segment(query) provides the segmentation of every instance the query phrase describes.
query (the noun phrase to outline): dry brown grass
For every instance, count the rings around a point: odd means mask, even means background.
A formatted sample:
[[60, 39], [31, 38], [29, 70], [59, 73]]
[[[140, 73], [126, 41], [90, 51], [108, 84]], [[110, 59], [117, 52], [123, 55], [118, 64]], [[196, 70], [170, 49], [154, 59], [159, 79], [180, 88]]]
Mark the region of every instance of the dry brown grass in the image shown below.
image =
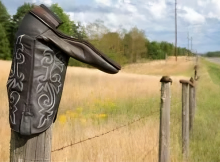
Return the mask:
[[[139, 117], [141, 115], [134, 113], [132, 117], [127, 117], [126, 103], [135, 110], [139, 111], [138, 106], [139, 102], [146, 99], [143, 103], [142, 109], [151, 110], [155, 108], [159, 110], [160, 80], [160, 74], [186, 74], [192, 66], [192, 62], [182, 62], [178, 64], [170, 60], [165, 65], [160, 62], [132, 65], [126, 66], [121, 72], [116, 75], [111, 75], [103, 73], [98, 70], [74, 67], [68, 67], [63, 94], [59, 109], [58, 118], [53, 127], [53, 141], [52, 150], [56, 149], [68, 144], [73, 143], [112, 129], [124, 123]], [[158, 149], [158, 135], [159, 125], [158, 116], [154, 116], [145, 119], [132, 125], [113, 132], [106, 135], [65, 149], [61, 151], [52, 153], [52, 161], [83, 161], [110, 162], [148, 161], [152, 162], [157, 161]], [[8, 122], [8, 105], [6, 89], [6, 83], [9, 72], [11, 61], [0, 61], [1, 72], [0, 75], [0, 95], [1, 99], [0, 120], [2, 126], [0, 130], [0, 156], [3, 161], [8, 161], [9, 153], [9, 148], [10, 128]], [[183, 76], [172, 76], [173, 82], [172, 88], [174, 96], [180, 93], [180, 88], [179, 80]], [[105, 108], [112, 109], [116, 109], [119, 102], [126, 110], [119, 114], [109, 114], [102, 110]], [[172, 161], [176, 161], [175, 155], [172, 155]], [[154, 75], [138, 75], [140, 74], [156, 74]], [[150, 103], [148, 105], [148, 99]], [[134, 73], [129, 74], [128, 72]], [[151, 100], [153, 97], [154, 101]]]
[[10, 64], [10, 62], [0, 61], [0, 68], [1, 66], [0, 75], [0, 101], [1, 105], [0, 114], [0, 124], [1, 122], [0, 135], [1, 139], [0, 140], [0, 159], [2, 159], [4, 161], [10, 161], [8, 160], [9, 156], [9, 148], [10, 130], [8, 114], [8, 101], [6, 87], [7, 78], [9, 74]]
[[[147, 121], [139, 122], [135, 124], [121, 129], [100, 137], [67, 148], [58, 152], [52, 153], [52, 159], [56, 161], [63, 161], [65, 160], [70, 161], [89, 162], [93, 161], [106, 162], [123, 162], [144, 161], [148, 160], [154, 162], [152, 161], [157, 161], [158, 147], [158, 122], [153, 119], [148, 119]], [[55, 128], [54, 131], [60, 134], [55, 135], [53, 140], [54, 142], [54, 149], [62, 147], [62, 146], [82, 140], [110, 130], [118, 124], [113, 121], [105, 125], [93, 126], [95, 125], [89, 124], [84, 125], [77, 122], [77, 126], [72, 126], [73, 129], [69, 130], [70, 126], [66, 125], [61, 129], [57, 127], [60, 126], [60, 122]], [[59, 140], [64, 139], [66, 140]]]
[[179, 57], [178, 57], [177, 61], [175, 61], [175, 57], [170, 57], [166, 60], [168, 61], [160, 60], [162, 61], [152, 61], [145, 63], [141, 63], [131, 64], [124, 67], [124, 71], [130, 73], [140, 74], [153, 75], [171, 75], [169, 76], [178, 75], [189, 75], [192, 70], [192, 68], [194, 65], [193, 58]]

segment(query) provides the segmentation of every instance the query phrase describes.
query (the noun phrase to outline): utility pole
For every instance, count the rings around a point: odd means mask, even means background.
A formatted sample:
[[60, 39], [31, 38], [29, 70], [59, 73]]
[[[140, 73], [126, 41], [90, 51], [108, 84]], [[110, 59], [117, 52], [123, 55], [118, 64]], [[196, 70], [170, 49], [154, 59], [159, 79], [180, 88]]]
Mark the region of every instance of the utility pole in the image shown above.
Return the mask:
[[175, 50], [176, 62], [177, 60], [177, 0], [175, 0]]
[[191, 54], [192, 52], [192, 40], [193, 38], [191, 36]]
[[187, 36], [188, 44], [188, 48], [187, 57], [188, 59], [189, 53], [189, 38], [190, 40], [189, 35], [189, 31]]

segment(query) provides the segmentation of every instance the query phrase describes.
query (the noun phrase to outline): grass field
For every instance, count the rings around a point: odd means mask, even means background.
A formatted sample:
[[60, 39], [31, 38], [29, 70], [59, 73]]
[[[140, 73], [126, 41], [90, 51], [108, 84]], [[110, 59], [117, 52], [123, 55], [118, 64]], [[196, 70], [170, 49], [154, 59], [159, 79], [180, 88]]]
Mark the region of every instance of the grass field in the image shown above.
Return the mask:
[[195, 120], [195, 124], [192, 139], [191, 137], [190, 149], [191, 161], [196, 162], [219, 162], [220, 160], [219, 147], [220, 149], [220, 126], [219, 122], [220, 116], [220, 101], [219, 103], [220, 95], [220, 65], [208, 62], [209, 61], [202, 60], [201, 63], [203, 65], [200, 69], [200, 74], [201, 78], [198, 83], [198, 101]]
[[[92, 161], [99, 162], [128, 162], [149, 161], [151, 162], [158, 161], [158, 142], [159, 120], [160, 96], [160, 78], [164, 75], [170, 75], [173, 80], [172, 89], [171, 120], [171, 161], [178, 162], [181, 156], [181, 143], [180, 139], [181, 131], [181, 86], [178, 79], [188, 78], [193, 75], [193, 61], [185, 61], [185, 58], [178, 58], [177, 64], [172, 57], [167, 62], [159, 61], [129, 65], [125, 66], [119, 74], [113, 75], [105, 74], [97, 70], [91, 69], [72, 67], [68, 67], [63, 94], [61, 101], [57, 120], [53, 126], [53, 137], [52, 150], [56, 149], [69, 144], [77, 142], [96, 135], [101, 134], [139, 118], [145, 116], [146, 118], [130, 125], [97, 138], [52, 153], [52, 161], [67, 161], [88, 162]], [[219, 67], [203, 61], [201, 70], [201, 80], [199, 83], [198, 107], [195, 124], [195, 129], [191, 144], [191, 149], [192, 161], [196, 160], [201, 161], [202, 155], [204, 157], [203, 151], [206, 150], [204, 142], [210, 142], [199, 139], [207, 137], [200, 134], [204, 126], [209, 128], [204, 117], [209, 116], [204, 112], [207, 108], [211, 114], [214, 113], [202, 104], [206, 102], [217, 94], [219, 86], [213, 83], [218, 83], [219, 78], [212, 74], [213, 69]], [[2, 127], [0, 130], [0, 156], [3, 161], [8, 161], [9, 153], [9, 146], [10, 130], [8, 122], [8, 104], [6, 92], [6, 83], [10, 67], [10, 62], [4, 61], [0, 61], [1, 70], [0, 79], [0, 95], [2, 108], [0, 110]], [[205, 95], [205, 90], [203, 86], [214, 91], [207, 91], [208, 95]], [[217, 112], [217, 103], [214, 99], [208, 102], [214, 102]], [[153, 111], [158, 111], [153, 115], [149, 115]], [[200, 142], [204, 150], [200, 150]], [[211, 116], [209, 123], [213, 123]], [[199, 98], [204, 98], [201, 102]], [[217, 139], [218, 134], [214, 134]]]

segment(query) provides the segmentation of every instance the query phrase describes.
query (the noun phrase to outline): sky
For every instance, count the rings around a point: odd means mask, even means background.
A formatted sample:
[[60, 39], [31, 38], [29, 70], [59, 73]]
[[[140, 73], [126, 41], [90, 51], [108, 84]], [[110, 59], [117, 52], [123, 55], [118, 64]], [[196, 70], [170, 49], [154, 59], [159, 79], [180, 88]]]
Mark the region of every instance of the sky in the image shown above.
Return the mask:
[[[151, 41], [166, 41], [171, 43], [175, 43], [175, 0], [1, 0], [7, 9], [10, 15], [14, 15], [16, 12], [18, 7], [24, 4], [24, 2], [35, 3], [36, 5], [43, 4], [49, 6], [54, 3], [58, 3], [59, 6], [62, 7], [65, 12], [70, 15], [71, 20], [75, 21], [79, 21], [84, 25], [91, 23], [98, 19], [103, 20], [105, 25], [113, 32], [123, 28], [128, 30], [135, 26], [140, 29], [144, 30], [146, 37]], [[190, 38], [190, 42], [189, 49], [191, 49], [191, 37], [192, 39], [192, 51], [200, 53], [204, 53], [208, 51], [220, 51], [220, 0], [177, 0], [177, 46], [188, 48], [188, 38]]]

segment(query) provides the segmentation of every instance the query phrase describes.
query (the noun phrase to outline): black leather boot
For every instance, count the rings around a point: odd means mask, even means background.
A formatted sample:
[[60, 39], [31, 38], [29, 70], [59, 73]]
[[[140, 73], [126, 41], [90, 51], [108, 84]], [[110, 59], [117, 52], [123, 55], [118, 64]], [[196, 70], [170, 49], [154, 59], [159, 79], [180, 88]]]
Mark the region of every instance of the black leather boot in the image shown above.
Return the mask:
[[62, 22], [59, 18], [46, 7], [42, 5], [36, 7], [26, 14], [17, 32], [11, 69], [8, 80], [7, 85], [9, 104], [10, 109], [9, 112], [9, 118], [11, 129], [23, 135], [29, 135], [42, 132], [49, 128], [53, 121], [55, 120], [61, 97], [69, 58], [70, 57], [93, 66], [105, 72], [113, 74], [117, 73], [121, 68], [120, 66], [108, 58], [100, 51], [88, 42], [70, 37], [65, 35], [56, 29]]

